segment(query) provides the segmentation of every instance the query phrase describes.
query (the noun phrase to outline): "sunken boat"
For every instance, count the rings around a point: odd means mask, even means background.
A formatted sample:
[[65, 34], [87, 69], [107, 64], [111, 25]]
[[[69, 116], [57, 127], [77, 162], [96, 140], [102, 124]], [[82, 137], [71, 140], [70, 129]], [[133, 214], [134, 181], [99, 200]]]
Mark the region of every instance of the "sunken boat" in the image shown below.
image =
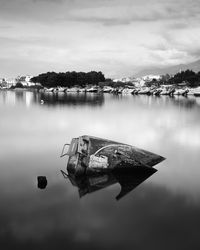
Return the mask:
[[67, 173], [61, 170], [62, 173], [65, 178], [69, 179], [72, 185], [78, 187], [79, 196], [81, 197], [115, 184], [119, 183], [122, 188], [116, 197], [117, 201], [123, 197], [152, 175], [158, 170], [152, 167], [164, 160], [165, 158], [156, 154], [125, 144], [109, 140], [107, 140], [91, 136], [84, 135], [77, 138], [73, 138], [70, 144], [65, 144], [61, 153], [61, 157], [68, 155], [67, 169]]
[[70, 144], [65, 144], [62, 151], [61, 157], [68, 155], [67, 171], [72, 174], [79, 176], [84, 175], [90, 175], [99, 173], [120, 172], [125, 172], [134, 170], [143, 171], [145, 167], [145, 169], [150, 169], [157, 164], [163, 161], [165, 158], [161, 156], [145, 150], [129, 145], [113, 141], [95, 137], [86, 135], [75, 138], [73, 138]]

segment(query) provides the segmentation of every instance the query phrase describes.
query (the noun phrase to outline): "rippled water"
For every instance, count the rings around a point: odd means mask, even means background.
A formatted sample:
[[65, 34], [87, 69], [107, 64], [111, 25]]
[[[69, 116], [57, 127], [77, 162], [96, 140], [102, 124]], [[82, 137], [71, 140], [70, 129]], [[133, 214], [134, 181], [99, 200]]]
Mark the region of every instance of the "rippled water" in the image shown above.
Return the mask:
[[[45, 94], [33, 92], [17, 91], [0, 91], [0, 196], [1, 200], [0, 213], [0, 249], [57, 249], [61, 248], [70, 249], [185, 249], [199, 249], [200, 199], [200, 98], [171, 97], [125, 96], [86, 94]], [[87, 195], [80, 199], [77, 190], [68, 180], [64, 179], [59, 170], [66, 170], [66, 159], [59, 157], [63, 144], [69, 142], [72, 138], [85, 134], [110, 139], [139, 147], [164, 156], [166, 160], [156, 166], [157, 172], [121, 200], [116, 202], [115, 197], [119, 192], [120, 188], [117, 184], [97, 192]], [[46, 190], [37, 189], [37, 178], [40, 174], [47, 177], [48, 183]]]

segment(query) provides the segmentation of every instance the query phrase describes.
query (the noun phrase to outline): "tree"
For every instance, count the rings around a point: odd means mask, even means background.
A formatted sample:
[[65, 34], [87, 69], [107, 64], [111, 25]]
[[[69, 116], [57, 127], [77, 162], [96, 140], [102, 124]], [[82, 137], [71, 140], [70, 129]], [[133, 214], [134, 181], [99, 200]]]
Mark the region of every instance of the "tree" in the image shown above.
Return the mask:
[[22, 83], [21, 82], [17, 82], [15, 86], [15, 88], [23, 88], [24, 87]]
[[58, 73], [52, 72], [43, 73], [37, 76], [32, 78], [31, 81], [35, 83], [39, 83], [45, 87], [49, 87], [47, 88], [59, 86], [66, 87], [72, 87], [77, 85], [83, 87], [87, 85], [88, 84], [96, 85], [100, 82], [105, 82], [105, 78], [102, 72], [100, 72], [92, 71], [87, 73], [83, 72], [78, 72], [72, 71], [74, 72], [67, 72], [63, 73], [63, 72]]

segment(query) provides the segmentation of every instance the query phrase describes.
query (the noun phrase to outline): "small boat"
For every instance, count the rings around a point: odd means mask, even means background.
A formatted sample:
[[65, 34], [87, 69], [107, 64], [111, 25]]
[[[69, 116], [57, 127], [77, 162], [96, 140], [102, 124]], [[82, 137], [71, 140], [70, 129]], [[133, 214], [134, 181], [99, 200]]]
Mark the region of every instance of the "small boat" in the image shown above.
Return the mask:
[[158, 155], [142, 149], [137, 148], [133, 146], [113, 141], [92, 136], [85, 135], [77, 138], [73, 138], [70, 144], [65, 144], [62, 151], [61, 156], [62, 157], [66, 155], [68, 156], [67, 171], [77, 175], [89, 174], [106, 172], [105, 173], [110, 172], [114, 170], [124, 171], [132, 169], [137, 169], [141, 167], [151, 168], [165, 159], [164, 157]]
[[139, 90], [138, 94], [143, 94], [141, 95], [146, 94], [146, 95], [150, 94], [150, 89], [148, 88], [144, 88], [140, 90]]
[[153, 94], [153, 95], [158, 96], [160, 96], [160, 94], [162, 91], [162, 89], [156, 89]]
[[67, 92], [71, 92], [75, 93], [79, 92], [79, 88], [75, 87], [71, 88], [68, 88], [64, 91], [66, 92], [69, 93]]
[[190, 88], [192, 89], [189, 88], [187, 93], [187, 97], [188, 95], [191, 96], [192, 95], [193, 96], [195, 92], [195, 89]]
[[124, 95], [126, 95], [133, 94], [131, 93], [135, 90], [128, 88], [124, 88], [122, 91], [123, 96]]
[[176, 90], [174, 89], [165, 89], [167, 88], [163, 89], [160, 93], [160, 95], [170, 95]]
[[190, 89], [188, 93], [188, 94], [192, 94], [196, 97], [199, 97], [200, 95], [200, 87], [198, 87], [196, 88]]
[[135, 95], [137, 93], [137, 89], [133, 89], [132, 93], [130, 94]]
[[66, 89], [62, 87], [58, 87], [54, 89], [54, 92], [65, 92]]
[[138, 95], [139, 89], [137, 89], [134, 91], [134, 95]]
[[150, 90], [150, 95], [153, 95], [154, 93], [157, 89], [153, 88], [151, 89]]
[[95, 86], [87, 89], [86, 88], [86, 92], [95, 93], [99, 92], [98, 91], [98, 87]]
[[116, 87], [118, 88], [114, 88], [111, 93], [118, 95], [116, 94], [122, 94], [122, 92], [123, 88], [122, 88]]
[[161, 95], [169, 95], [169, 91], [165, 89], [163, 89], [160, 94]]
[[113, 88], [108, 86], [104, 86], [102, 92], [105, 93], [111, 93], [113, 90]]
[[173, 94], [174, 95], [184, 95], [189, 91], [186, 89], [176, 89]]
[[118, 88], [117, 90], [117, 94], [122, 94], [123, 88]]
[[78, 91], [80, 93], [85, 93], [86, 91], [86, 89], [84, 88], [79, 88]]
[[44, 88], [44, 92], [53, 92], [54, 90], [54, 88]]

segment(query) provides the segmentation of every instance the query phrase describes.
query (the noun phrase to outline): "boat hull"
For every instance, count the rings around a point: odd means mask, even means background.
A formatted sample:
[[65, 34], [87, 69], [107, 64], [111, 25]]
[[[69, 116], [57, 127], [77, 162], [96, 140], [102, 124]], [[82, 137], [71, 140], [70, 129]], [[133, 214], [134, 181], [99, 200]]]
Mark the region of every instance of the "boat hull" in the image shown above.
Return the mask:
[[95, 173], [107, 173], [113, 171], [128, 171], [132, 169], [144, 168], [151, 168], [165, 159], [165, 158], [161, 156], [145, 150], [129, 145], [109, 140], [107, 140], [91, 136], [82, 136], [77, 138], [72, 139], [67, 154], [69, 157], [67, 167], [68, 172], [79, 175], [88, 174], [86, 175], [91, 175]]

